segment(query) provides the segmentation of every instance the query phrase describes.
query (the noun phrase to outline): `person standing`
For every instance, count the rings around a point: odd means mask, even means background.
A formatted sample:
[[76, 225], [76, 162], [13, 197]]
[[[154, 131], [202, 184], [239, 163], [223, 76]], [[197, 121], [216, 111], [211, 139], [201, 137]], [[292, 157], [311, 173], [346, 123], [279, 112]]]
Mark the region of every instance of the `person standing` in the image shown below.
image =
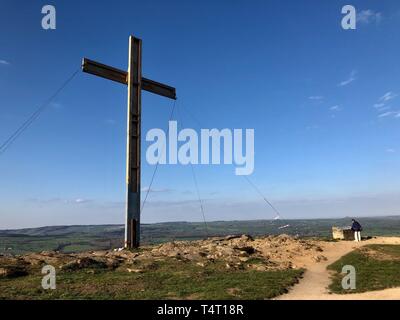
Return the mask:
[[354, 237], [356, 242], [360, 242], [361, 240], [361, 235], [362, 227], [360, 223], [354, 219], [352, 219], [352, 225], [351, 229], [354, 233]]

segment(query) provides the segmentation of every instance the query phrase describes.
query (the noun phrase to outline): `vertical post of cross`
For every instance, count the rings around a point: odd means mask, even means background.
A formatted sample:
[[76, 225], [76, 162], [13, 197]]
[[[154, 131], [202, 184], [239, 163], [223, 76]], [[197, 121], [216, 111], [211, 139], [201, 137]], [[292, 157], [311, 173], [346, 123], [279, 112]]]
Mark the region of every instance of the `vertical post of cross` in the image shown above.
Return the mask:
[[141, 164], [141, 93], [142, 89], [149, 92], [172, 99], [176, 100], [176, 89], [172, 87], [159, 82], [142, 77], [142, 41], [130, 35], [129, 42], [129, 68], [127, 72], [95, 61], [84, 58], [82, 62], [82, 71], [88, 73], [129, 86], [128, 87], [128, 106], [127, 123], [126, 184], [127, 188], [126, 201], [125, 238], [124, 247], [128, 249], [139, 247], [140, 243], [140, 223], [141, 205], [140, 196], [141, 182], [140, 184], [141, 174], [140, 170]]
[[125, 248], [129, 249], [138, 247], [140, 243], [140, 204], [141, 174], [140, 170], [141, 152], [141, 101], [142, 79], [142, 41], [130, 35], [129, 42], [129, 66], [127, 76], [128, 93], [127, 136], [126, 182], [127, 186], [126, 203], [125, 240]]

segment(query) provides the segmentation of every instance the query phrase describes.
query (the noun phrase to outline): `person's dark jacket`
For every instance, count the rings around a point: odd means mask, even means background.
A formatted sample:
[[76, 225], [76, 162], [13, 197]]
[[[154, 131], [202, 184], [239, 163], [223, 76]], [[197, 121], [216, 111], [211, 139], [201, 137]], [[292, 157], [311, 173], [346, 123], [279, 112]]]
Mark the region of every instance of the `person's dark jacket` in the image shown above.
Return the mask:
[[351, 228], [353, 232], [354, 231], [362, 231], [362, 227], [360, 223], [356, 221], [354, 221]]

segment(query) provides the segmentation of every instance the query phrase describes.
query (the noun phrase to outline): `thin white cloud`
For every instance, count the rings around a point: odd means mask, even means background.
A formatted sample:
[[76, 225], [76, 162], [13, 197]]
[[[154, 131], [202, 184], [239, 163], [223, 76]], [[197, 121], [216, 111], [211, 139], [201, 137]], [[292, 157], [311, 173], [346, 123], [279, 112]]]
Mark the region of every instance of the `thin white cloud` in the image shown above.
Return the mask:
[[319, 101], [324, 99], [324, 97], [322, 96], [310, 96], [309, 98], [310, 100]]
[[331, 107], [330, 108], [331, 111], [337, 112], [342, 110], [340, 106], [339, 105], [336, 105]]
[[66, 198], [54, 198], [46, 199], [32, 198], [27, 201], [43, 205], [58, 204], [82, 204], [91, 202], [94, 201], [89, 199], [83, 198], [68, 199]]
[[395, 149], [391, 148], [385, 150], [387, 151], [385, 152], [390, 153], [394, 153], [397, 151]]
[[387, 102], [396, 98], [397, 96], [398, 95], [394, 93], [390, 91], [391, 92], [388, 92], [382, 96], [379, 100], [379, 101], [383, 102]]
[[378, 102], [373, 105], [373, 107], [380, 113], [377, 118], [384, 118], [394, 116], [392, 117], [399, 118], [400, 116], [400, 111], [393, 111], [391, 105], [388, 105], [389, 102], [394, 99], [398, 96], [397, 94], [392, 92], [393, 91], [389, 91], [379, 98]]
[[380, 23], [383, 17], [382, 13], [374, 11], [374, 10], [369, 9], [367, 10], [363, 10], [357, 13], [357, 22], [361, 24], [368, 25], [366, 24], [376, 23], [376, 24]]
[[141, 190], [141, 192], [145, 192], [160, 193], [167, 193], [172, 191], [172, 189], [165, 188], [155, 189], [156, 188], [143, 187]]
[[391, 110], [391, 106], [385, 106], [383, 107], [382, 107], [376, 110], [380, 111], [378, 112], [382, 112], [386, 111]]
[[390, 112], [386, 112], [382, 114], [381, 114], [377, 117], [382, 118], [391, 116], [395, 114], [395, 112], [391, 111]]
[[356, 79], [357, 71], [355, 70], [353, 70], [349, 76], [348, 79], [344, 80], [337, 85], [341, 87], [346, 86], [355, 81], [357, 78]]
[[379, 109], [381, 109], [385, 107], [385, 104], [383, 103], [376, 103], [375, 105], [374, 103], [374, 108]]
[[74, 200], [75, 203], [80, 204], [91, 202], [92, 201], [88, 199], [78, 198]]
[[378, 118], [384, 118], [389, 117], [400, 118], [400, 111], [390, 111], [383, 113], [378, 116]]
[[11, 64], [7, 61], [5, 60], [1, 60], [0, 58], [0, 65], [9, 65]]

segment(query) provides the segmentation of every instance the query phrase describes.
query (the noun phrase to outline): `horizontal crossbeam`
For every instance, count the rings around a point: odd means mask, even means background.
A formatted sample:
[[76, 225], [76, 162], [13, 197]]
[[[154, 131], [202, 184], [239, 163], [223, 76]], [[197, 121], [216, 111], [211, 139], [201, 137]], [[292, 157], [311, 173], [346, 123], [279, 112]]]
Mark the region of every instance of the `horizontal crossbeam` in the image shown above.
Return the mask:
[[[127, 85], [128, 83], [127, 78], [128, 72], [112, 67], [108, 66], [86, 58], [84, 58], [82, 62], [82, 70], [87, 73], [88, 73], [110, 80]], [[151, 80], [142, 77], [142, 89], [149, 92], [176, 100], [176, 89], [167, 85]]]

